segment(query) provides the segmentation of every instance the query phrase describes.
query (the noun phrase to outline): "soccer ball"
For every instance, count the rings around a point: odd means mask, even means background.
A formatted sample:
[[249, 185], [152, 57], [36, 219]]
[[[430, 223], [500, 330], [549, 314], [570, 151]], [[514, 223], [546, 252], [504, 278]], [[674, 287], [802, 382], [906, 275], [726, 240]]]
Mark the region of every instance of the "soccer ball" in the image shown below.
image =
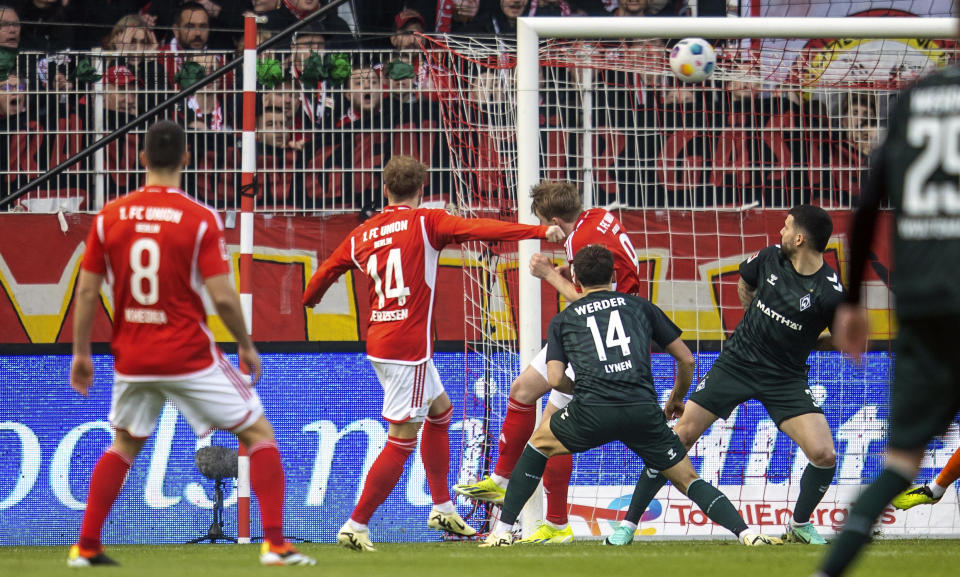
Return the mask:
[[694, 83], [701, 82], [711, 75], [715, 67], [716, 59], [715, 53], [712, 47], [706, 40], [698, 38], [687, 38], [678, 42], [672, 49], [669, 60], [670, 66], [675, 75], [682, 81]]

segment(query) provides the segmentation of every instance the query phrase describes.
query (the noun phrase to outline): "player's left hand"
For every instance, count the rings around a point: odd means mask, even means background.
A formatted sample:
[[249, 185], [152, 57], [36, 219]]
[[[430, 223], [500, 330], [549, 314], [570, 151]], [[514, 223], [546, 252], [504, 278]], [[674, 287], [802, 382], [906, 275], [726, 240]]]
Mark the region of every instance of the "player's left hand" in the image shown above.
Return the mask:
[[532, 255], [529, 266], [531, 274], [537, 278], [544, 279], [551, 273], [555, 271], [555, 268], [552, 262], [548, 257], [541, 253], [536, 253]]
[[678, 400], [671, 398], [665, 403], [664, 412], [667, 421], [679, 418], [684, 414], [684, 402], [682, 399]]
[[93, 379], [94, 370], [91, 357], [88, 355], [74, 355], [72, 362], [70, 379], [72, 388], [84, 397], [88, 396], [88, 391]]

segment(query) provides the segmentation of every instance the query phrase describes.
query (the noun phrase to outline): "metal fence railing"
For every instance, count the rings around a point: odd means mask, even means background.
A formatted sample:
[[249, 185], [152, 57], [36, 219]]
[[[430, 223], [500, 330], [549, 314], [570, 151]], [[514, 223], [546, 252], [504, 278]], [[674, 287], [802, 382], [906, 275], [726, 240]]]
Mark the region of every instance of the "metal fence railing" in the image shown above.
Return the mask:
[[[417, 156], [430, 169], [425, 198], [441, 202], [489, 202], [491, 183], [513, 181], [501, 174], [515, 171], [513, 114], [513, 69], [492, 73], [458, 64], [459, 58], [474, 62], [454, 45], [423, 41], [419, 52], [355, 51], [346, 53], [352, 69], [343, 85], [315, 78], [319, 57], [309, 45], [260, 54], [260, 61], [276, 63], [272, 73], [262, 72], [257, 95], [256, 210], [274, 212], [341, 212], [374, 209], [382, 205], [381, 170], [391, 155]], [[825, 116], [814, 107], [796, 106], [792, 115], [819, 114], [813, 129], [780, 147], [798, 146], [797, 166], [771, 165], [769, 147], [750, 145], [787, 132], [785, 126], [732, 125], [749, 117], [782, 119], [785, 100], [761, 97], [750, 110], [728, 102], [729, 87], [715, 83], [700, 87], [662, 85], [646, 92], [630, 79], [641, 75], [595, 73], [591, 143], [587, 148], [582, 98], [584, 89], [573, 72], [545, 68], [541, 121], [542, 177], [583, 181], [583, 154], [593, 153], [596, 203], [642, 208], [694, 207], [739, 204], [754, 189], [765, 207], [790, 206], [798, 197], [790, 192], [818, 174], [819, 199], [830, 198], [829, 208], [845, 208], [853, 204], [867, 156], [838, 136], [845, 124], [841, 111]], [[234, 52], [116, 52], [20, 53], [15, 72], [0, 81], [0, 200], [235, 57]], [[183, 189], [216, 209], [237, 209], [240, 198], [242, 80], [237, 68], [161, 114], [185, 125], [192, 160], [184, 175]], [[15, 201], [6, 209], [36, 211], [92, 211], [139, 185], [143, 174], [138, 159], [144, 127], [140, 125]], [[675, 145], [671, 135], [695, 131], [705, 133], [686, 157], [666, 158], [664, 151]], [[698, 116], [685, 120], [671, 98], [700, 90]], [[734, 145], [741, 153], [732, 169], [722, 153]], [[689, 177], [696, 187], [711, 189], [702, 195], [683, 194]], [[874, 108], [867, 119], [876, 134], [883, 112]], [[718, 166], [733, 176], [721, 179]], [[511, 199], [526, 197], [513, 190]]]

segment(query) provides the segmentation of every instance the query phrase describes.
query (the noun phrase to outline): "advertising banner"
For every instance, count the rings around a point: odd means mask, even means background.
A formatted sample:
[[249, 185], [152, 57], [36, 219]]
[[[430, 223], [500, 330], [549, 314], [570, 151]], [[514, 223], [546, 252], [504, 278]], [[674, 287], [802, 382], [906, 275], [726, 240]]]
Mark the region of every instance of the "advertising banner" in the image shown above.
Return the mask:
[[[666, 311], [684, 331], [684, 340], [721, 341], [731, 332], [744, 314], [736, 292], [739, 263], [767, 245], [778, 243], [786, 212], [777, 210], [730, 211], [623, 211], [618, 213], [637, 253], [642, 282], [641, 293]], [[354, 271], [341, 278], [314, 309], [305, 309], [300, 303], [309, 276], [359, 222], [353, 213], [323, 218], [256, 214], [253, 253], [253, 338], [259, 342], [320, 342], [359, 343], [365, 339], [366, 320], [369, 316], [367, 277]], [[62, 229], [56, 215], [30, 214], [0, 214], [0, 313], [0, 344], [69, 343], [72, 324], [72, 297], [83, 252], [84, 241], [94, 217], [84, 214], [65, 214], [66, 231]], [[464, 325], [464, 263], [479, 258], [453, 244], [441, 253], [437, 290], [435, 337], [441, 341], [476, 340], [479, 336]], [[892, 332], [888, 282], [889, 258], [885, 218], [867, 275], [867, 299], [874, 339], [887, 340]], [[500, 255], [495, 290], [505, 298], [493, 300], [505, 309], [493, 312], [515, 326], [517, 283], [516, 243], [495, 243], [493, 249]], [[834, 233], [824, 257], [846, 280], [845, 246], [850, 212], [833, 212]], [[109, 342], [112, 307], [110, 292], [105, 287], [94, 327], [94, 341]], [[542, 330], [563, 304], [549, 285], [542, 283]], [[239, 230], [228, 227], [226, 237], [235, 275], [239, 269]], [[213, 315], [207, 320], [219, 342], [233, 340], [217, 318]], [[565, 260], [561, 246], [543, 242], [541, 248], [559, 264]], [[495, 338], [516, 338], [512, 334], [498, 334]]]
[[[0, 356], [4, 403], [0, 404], [0, 537], [0, 545], [70, 544], [77, 538], [92, 467], [112, 439], [108, 421], [112, 369], [110, 356], [96, 356], [96, 379], [88, 400], [69, 389], [69, 356]], [[386, 441], [386, 424], [380, 417], [382, 392], [371, 367], [361, 353], [264, 354], [264, 378], [257, 388], [276, 433], [286, 472], [286, 535], [329, 543], [355, 506], [368, 469]], [[170, 404], [158, 419], [156, 430], [137, 459], [104, 530], [105, 543], [178, 543], [204, 535], [212, 519], [213, 481], [204, 478], [193, 465], [196, 449], [211, 444], [236, 447], [235, 439], [222, 431], [199, 440]], [[810, 358], [810, 393], [824, 408], [835, 437], [839, 461], [835, 484], [813, 518], [827, 534], [842, 522], [850, 502], [881, 469], [887, 411], [887, 382], [892, 364], [888, 354], [876, 352], [859, 368], [834, 353], [814, 353]], [[753, 526], [777, 526], [793, 503], [806, 460], [793, 443], [778, 431], [759, 404], [750, 401], [708, 430], [689, 455], [702, 478], [722, 489]], [[472, 480], [483, 474], [485, 443], [492, 442], [492, 460], [509, 389], [506, 378], [483, 387], [464, 382], [465, 358], [459, 353], [437, 353], [434, 360], [454, 406], [451, 437], [450, 484]], [[577, 456], [570, 491], [570, 519], [578, 536], [586, 538], [607, 534], [626, 510], [642, 462], [618, 442]], [[373, 541], [426, 541], [440, 538], [425, 526], [431, 502], [418, 448], [395, 489], [370, 522]], [[644, 534], [661, 536], [723, 533], [671, 488], [664, 488], [643, 519]], [[953, 489], [940, 505], [903, 512], [886, 511], [880, 524], [886, 534], [960, 532]], [[921, 471], [920, 482], [932, 479], [960, 443], [955, 425], [942, 440], [935, 441]], [[655, 354], [652, 365], [658, 394], [663, 398], [672, 384], [673, 364], [669, 356]], [[231, 483], [226, 494], [226, 533], [236, 536], [236, 495]], [[703, 352], [698, 359], [698, 373], [705, 372], [717, 355]], [[253, 536], [260, 534], [256, 499], [252, 499]], [[461, 515], [471, 511], [470, 503], [460, 501]]]

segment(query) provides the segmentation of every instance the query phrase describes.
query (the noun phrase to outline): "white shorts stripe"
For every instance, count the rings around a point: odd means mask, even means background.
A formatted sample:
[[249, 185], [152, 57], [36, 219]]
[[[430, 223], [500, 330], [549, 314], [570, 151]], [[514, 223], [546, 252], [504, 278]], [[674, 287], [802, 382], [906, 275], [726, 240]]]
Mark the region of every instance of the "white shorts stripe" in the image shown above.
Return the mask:
[[263, 408], [257, 392], [244, 383], [234, 368], [224, 361], [218, 363], [213, 370], [201, 376], [175, 380], [145, 381], [126, 381], [119, 375], [115, 375], [109, 420], [116, 428], [125, 430], [135, 437], [144, 438], [151, 435], [166, 401], [170, 400], [189, 423], [197, 435], [203, 435], [214, 429], [241, 430], [249, 426], [263, 415]]
[[225, 359], [221, 357], [219, 362], [221, 369], [237, 390], [241, 397], [247, 400], [250, 398], [251, 394], [250, 388], [244, 380], [243, 376]]

